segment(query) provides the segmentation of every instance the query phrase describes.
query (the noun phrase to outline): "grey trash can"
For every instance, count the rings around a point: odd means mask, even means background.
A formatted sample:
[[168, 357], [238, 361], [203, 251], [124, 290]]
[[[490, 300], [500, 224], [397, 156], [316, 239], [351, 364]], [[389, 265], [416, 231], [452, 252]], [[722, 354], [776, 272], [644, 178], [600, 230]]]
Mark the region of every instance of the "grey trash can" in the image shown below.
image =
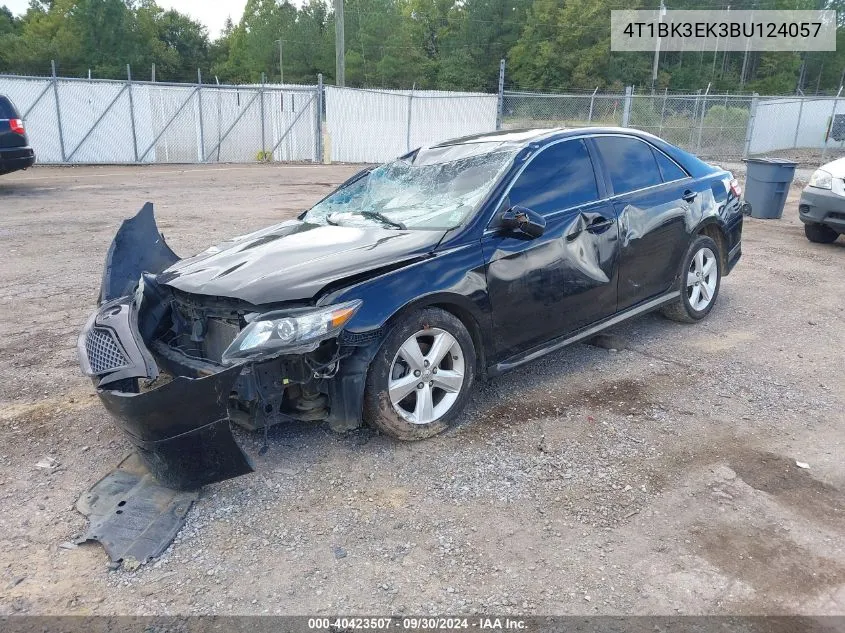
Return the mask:
[[763, 219], [777, 219], [781, 218], [797, 163], [786, 159], [774, 158], [750, 158], [745, 160], [747, 167], [744, 199], [751, 205], [751, 217]]

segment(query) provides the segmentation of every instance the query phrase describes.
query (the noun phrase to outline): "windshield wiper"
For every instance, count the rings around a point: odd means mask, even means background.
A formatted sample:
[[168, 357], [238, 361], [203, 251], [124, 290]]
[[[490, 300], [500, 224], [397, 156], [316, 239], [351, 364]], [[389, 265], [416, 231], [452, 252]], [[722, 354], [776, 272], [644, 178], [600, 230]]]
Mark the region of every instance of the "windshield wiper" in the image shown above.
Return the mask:
[[[365, 218], [379, 221], [383, 223], [403, 230], [408, 230], [405, 224], [391, 219], [388, 217], [378, 212], [365, 210], [350, 212], [354, 214]], [[326, 223], [335, 226], [339, 226], [338, 222], [332, 219], [333, 214], [329, 214], [324, 218]]]
[[366, 218], [376, 220], [388, 225], [393, 226], [402, 230], [406, 230], [407, 228], [405, 224], [391, 219], [379, 212], [366, 210], [361, 211], [355, 211], [356, 214]]

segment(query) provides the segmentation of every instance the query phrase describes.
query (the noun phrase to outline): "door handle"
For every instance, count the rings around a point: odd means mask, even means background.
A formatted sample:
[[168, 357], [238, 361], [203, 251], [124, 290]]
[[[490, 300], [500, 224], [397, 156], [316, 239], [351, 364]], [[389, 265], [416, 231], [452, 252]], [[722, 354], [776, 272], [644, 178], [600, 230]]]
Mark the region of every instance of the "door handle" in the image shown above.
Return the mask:
[[685, 190], [682, 196], [683, 200], [689, 203], [693, 202], [697, 196], [696, 192], [689, 190]]
[[614, 219], [601, 216], [594, 219], [587, 228], [587, 231], [592, 232], [598, 232], [603, 230], [613, 225]]

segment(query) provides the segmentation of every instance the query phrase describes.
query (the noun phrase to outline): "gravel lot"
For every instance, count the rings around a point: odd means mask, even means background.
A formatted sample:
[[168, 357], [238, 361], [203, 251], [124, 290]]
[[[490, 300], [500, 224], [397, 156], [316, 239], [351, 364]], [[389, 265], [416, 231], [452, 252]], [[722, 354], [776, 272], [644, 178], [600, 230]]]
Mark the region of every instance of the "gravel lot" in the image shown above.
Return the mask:
[[[364, 429], [342, 437], [315, 423], [272, 428], [269, 452], [259, 457], [260, 434], [237, 433], [257, 463], [258, 473], [205, 488], [181, 533], [162, 558], [134, 572], [108, 570], [106, 554], [97, 543], [65, 549], [84, 529], [85, 519], [72, 508], [78, 496], [119, 462], [130, 446], [113, 426], [75, 360], [75, 337], [95, 303], [104, 256], [118, 224], [148, 200], [156, 201], [159, 223], [176, 253], [189, 254], [220, 240], [293, 216], [357, 170], [354, 166], [268, 166], [39, 168], [0, 179], [0, 347], [0, 613], [145, 614], [517, 613], [524, 614], [845, 614], [845, 362], [845, 239], [828, 246], [809, 244], [797, 218], [797, 189], [792, 190], [784, 220], [746, 222], [743, 260], [723, 285], [718, 304], [707, 321], [688, 327], [650, 315], [614, 328], [604, 346], [578, 344], [478, 388], [461, 426], [438, 439], [402, 444]], [[36, 466], [46, 456], [58, 461], [54, 471]]]

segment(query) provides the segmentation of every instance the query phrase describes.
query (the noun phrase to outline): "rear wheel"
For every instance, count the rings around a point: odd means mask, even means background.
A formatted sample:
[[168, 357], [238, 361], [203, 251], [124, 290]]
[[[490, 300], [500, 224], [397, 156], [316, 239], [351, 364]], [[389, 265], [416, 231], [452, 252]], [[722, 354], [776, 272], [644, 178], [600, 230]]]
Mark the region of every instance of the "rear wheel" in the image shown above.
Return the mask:
[[457, 418], [465, 407], [474, 380], [476, 356], [471, 336], [461, 321], [446, 311], [434, 308], [426, 308], [403, 317], [397, 322], [383, 343], [370, 367], [365, 391], [364, 412], [365, 420], [385, 433], [402, 440], [416, 440], [429, 438], [446, 430]]
[[815, 243], [832, 243], [838, 238], [839, 234], [838, 232], [831, 228], [821, 224], [812, 223], [804, 225], [805, 234], [808, 240]]
[[718, 245], [709, 237], [703, 235], [696, 238], [690, 246], [685, 256], [681, 270], [681, 296], [677, 301], [663, 308], [662, 312], [666, 317], [679, 322], [693, 323], [706, 317], [712, 309], [719, 292], [721, 277], [721, 261]]

